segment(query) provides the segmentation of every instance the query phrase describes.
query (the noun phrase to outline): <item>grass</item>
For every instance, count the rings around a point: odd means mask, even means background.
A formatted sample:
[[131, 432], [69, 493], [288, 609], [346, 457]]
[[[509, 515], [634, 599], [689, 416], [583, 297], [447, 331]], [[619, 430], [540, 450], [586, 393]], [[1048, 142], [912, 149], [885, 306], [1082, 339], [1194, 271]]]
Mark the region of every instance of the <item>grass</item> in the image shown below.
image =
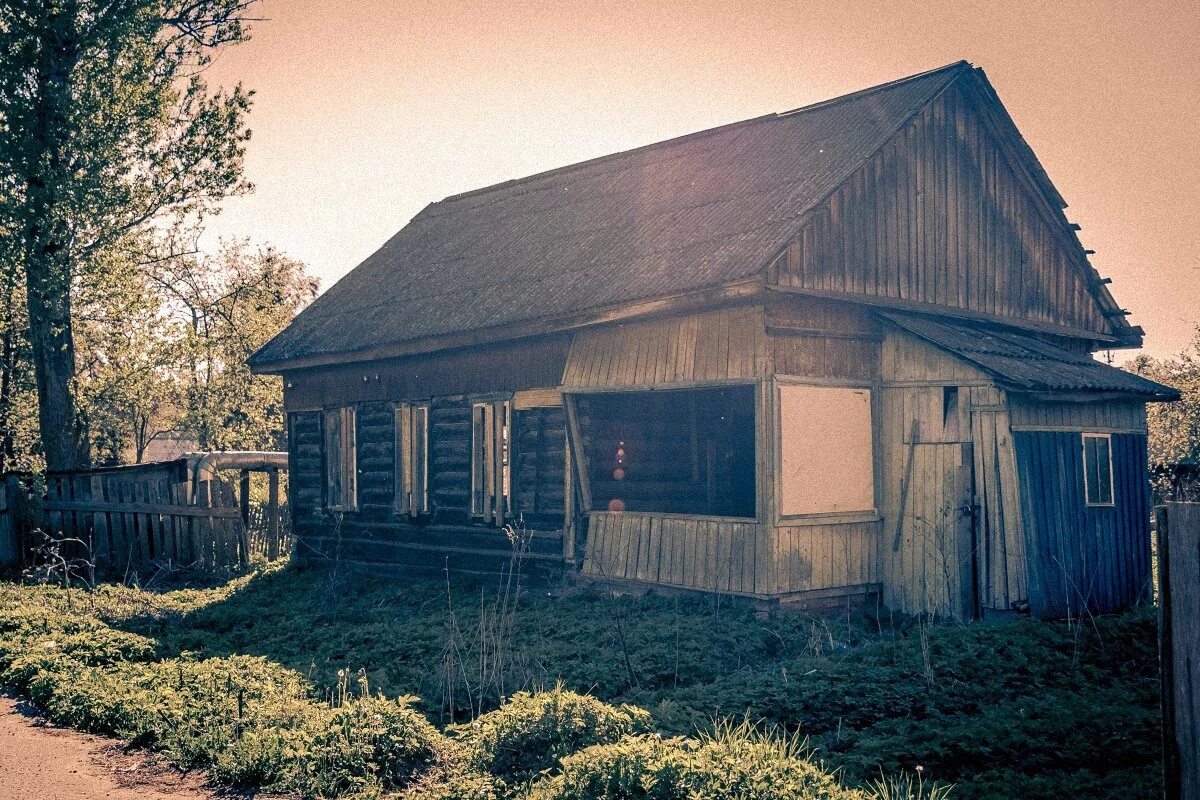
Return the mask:
[[[840, 782], [889, 796], [871, 784], [882, 776], [918, 775], [921, 782], [954, 783], [953, 798], [1145, 798], [1159, 794], [1158, 676], [1153, 613], [1143, 610], [1073, 626], [1017, 621], [1002, 625], [923, 626], [912, 620], [879, 622], [848, 616], [817, 619], [787, 613], [763, 619], [725, 599], [624, 598], [583, 592], [560, 597], [504, 594], [480, 586], [416, 584], [290, 569], [272, 570], [210, 588], [149, 592], [106, 585], [89, 594], [41, 586], [0, 587], [0, 607], [67, 608], [150, 642], [156, 660], [179, 664], [258, 656], [305, 681], [308, 701], [336, 708], [348, 674], [388, 697], [415, 696], [411, 708], [448, 732], [455, 747], [472, 719], [517, 692], [562, 686], [614, 705], [627, 704], [648, 710], [652, 729], [663, 737], [689, 736], [685, 757], [656, 745], [578, 743], [605, 748], [588, 761], [629, 758], [691, 784], [679, 765], [694, 758], [729, 759], [729, 753], [699, 737], [719, 718], [748, 719], [806, 739], [815, 759], [839, 770]], [[594, 780], [583, 761], [564, 756], [581, 771], [540, 787], [541, 796]], [[145, 659], [136, 642], [114, 642], [112, 649]]]

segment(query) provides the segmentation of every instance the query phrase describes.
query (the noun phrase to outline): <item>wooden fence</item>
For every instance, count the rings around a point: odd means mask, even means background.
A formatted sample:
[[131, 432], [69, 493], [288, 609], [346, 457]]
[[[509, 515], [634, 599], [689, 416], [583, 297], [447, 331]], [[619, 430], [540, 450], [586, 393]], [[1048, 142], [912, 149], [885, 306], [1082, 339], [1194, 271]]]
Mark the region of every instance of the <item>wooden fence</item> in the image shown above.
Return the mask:
[[[250, 504], [248, 471], [242, 470], [240, 482], [226, 480], [212, 472], [195, 472], [193, 459], [185, 458], [173, 461], [46, 475], [44, 500], [39, 503], [25, 497], [26, 507], [40, 506], [40, 514], [22, 526], [7, 510], [0, 511], [0, 557], [6, 547], [14, 552], [8, 561], [26, 565], [38, 560], [37, 541], [52, 542], [65, 559], [87, 564], [103, 575], [124, 575], [149, 565], [190, 567], [208, 571], [246, 566], [254, 557], [273, 559], [287, 555], [290, 549], [279, 499], [277, 471], [271, 471], [269, 502], [260, 506]], [[0, 508], [8, 509], [13, 499], [10, 490], [0, 501]], [[45, 537], [29, 530], [30, 525], [45, 532]]]
[[1200, 800], [1200, 503], [1171, 503], [1155, 508], [1158, 537], [1159, 621], [1163, 724], [1164, 782], [1165, 795], [1168, 800]]

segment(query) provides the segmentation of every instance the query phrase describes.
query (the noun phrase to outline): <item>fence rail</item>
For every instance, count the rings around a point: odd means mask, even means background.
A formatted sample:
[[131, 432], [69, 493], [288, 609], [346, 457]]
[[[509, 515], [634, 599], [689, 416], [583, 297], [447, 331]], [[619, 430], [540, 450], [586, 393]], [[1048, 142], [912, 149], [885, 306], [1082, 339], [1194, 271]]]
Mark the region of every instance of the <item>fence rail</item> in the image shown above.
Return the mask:
[[[0, 563], [27, 565], [36, 559], [36, 539], [50, 540], [64, 558], [87, 562], [99, 573], [126, 574], [150, 564], [192, 567], [208, 571], [246, 566], [254, 558], [274, 559], [289, 554], [290, 543], [286, 525], [286, 506], [280, 504], [278, 465], [256, 468], [269, 472], [269, 499], [263, 504], [251, 504], [249, 472], [257, 467], [239, 467], [240, 480], [227, 480], [214, 468], [197, 468], [197, 456], [166, 462], [46, 475], [44, 498], [23, 497], [15, 504], [13, 495], [22, 493], [23, 485], [13, 480], [4, 481], [0, 490]], [[11, 511], [17, 505], [38, 511], [23, 520]], [[45, 537], [35, 536], [35, 529], [45, 532]]]

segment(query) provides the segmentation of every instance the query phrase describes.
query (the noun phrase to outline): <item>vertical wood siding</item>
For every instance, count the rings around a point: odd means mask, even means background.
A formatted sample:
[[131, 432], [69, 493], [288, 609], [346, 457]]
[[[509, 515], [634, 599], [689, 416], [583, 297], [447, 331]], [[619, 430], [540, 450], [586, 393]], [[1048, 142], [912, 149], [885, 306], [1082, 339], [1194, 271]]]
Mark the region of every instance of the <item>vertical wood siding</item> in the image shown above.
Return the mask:
[[768, 545], [761, 524], [749, 521], [675, 517], [634, 513], [591, 512], [583, 572], [590, 576], [658, 583], [685, 588], [747, 594], [755, 593], [759, 558], [766, 562]]
[[1086, 609], [1096, 613], [1120, 610], [1148, 597], [1150, 570], [1149, 492], [1145, 435], [1116, 433], [1112, 437], [1114, 500], [1113, 507], [1087, 507], [1084, 500], [1081, 433], [1065, 431], [1018, 431], [1014, 433], [1020, 477], [1021, 497], [1030, 561], [1030, 601], [1033, 614], [1042, 617], [1076, 616]]
[[1107, 431], [1146, 432], [1146, 407], [1144, 403], [1132, 401], [1119, 401], [1084, 403], [1051, 403], [1041, 402], [1015, 394], [1010, 399], [1011, 424], [1016, 427], [1039, 427]]
[[860, 380], [872, 380], [877, 376], [879, 364], [879, 323], [862, 306], [819, 299], [799, 297], [773, 297], [766, 306], [767, 353], [770, 371], [779, 375]]
[[762, 373], [763, 315], [762, 306], [741, 306], [709, 312], [579, 330], [575, 335], [562, 377], [562, 386], [576, 389], [589, 388], [685, 385], [699, 383], [754, 378]]
[[774, 582], [771, 592], [786, 593], [859, 586], [876, 583], [881, 579], [878, 556], [879, 522], [869, 521], [849, 523], [779, 526], [774, 529]]
[[1108, 325], [1090, 289], [1092, 270], [1055, 211], [1042, 202], [1026, 179], [1010, 167], [1006, 155], [962, 90], [952, 86], [814, 211], [792, 243], [769, 270], [768, 280], [783, 286], [826, 292], [862, 294], [912, 303], [922, 303], [1107, 333]]

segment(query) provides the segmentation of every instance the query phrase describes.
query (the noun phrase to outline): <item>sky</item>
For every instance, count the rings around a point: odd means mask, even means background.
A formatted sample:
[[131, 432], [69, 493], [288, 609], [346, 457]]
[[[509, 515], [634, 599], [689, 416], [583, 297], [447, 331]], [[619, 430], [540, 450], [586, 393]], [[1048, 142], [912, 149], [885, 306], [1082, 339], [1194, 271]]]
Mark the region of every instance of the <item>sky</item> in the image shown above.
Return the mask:
[[305, 261], [326, 289], [379, 247], [425, 205], [448, 195], [738, 120], [790, 109], [964, 59], [982, 68], [1068, 204], [1067, 212], [1117, 299], [1147, 331], [1145, 352], [1160, 357], [1179, 352], [1192, 342], [1200, 307], [1200, 2], [898, 0], [891, 2], [725, 0], [721, 2], [501, 2], [365, 0], [260, 0], [251, 41], [225, 50], [207, 75], [211, 86], [242, 84], [256, 92], [245, 168], [256, 192], [226, 201], [222, 214], [209, 220], [204, 242], [211, 247], [220, 237], [247, 237]]

